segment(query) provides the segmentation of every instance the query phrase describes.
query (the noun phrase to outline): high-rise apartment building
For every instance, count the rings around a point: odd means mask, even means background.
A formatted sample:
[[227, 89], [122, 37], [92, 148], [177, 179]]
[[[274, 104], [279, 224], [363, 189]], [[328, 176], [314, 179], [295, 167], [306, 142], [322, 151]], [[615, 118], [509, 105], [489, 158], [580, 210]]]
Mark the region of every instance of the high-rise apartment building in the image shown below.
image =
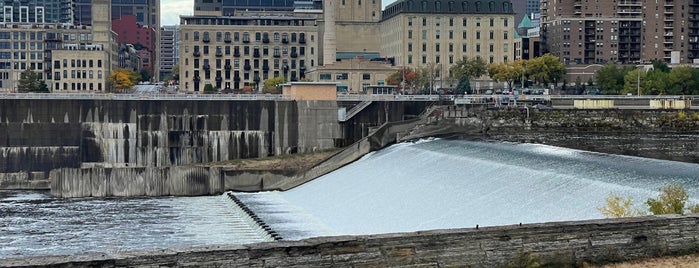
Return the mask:
[[648, 1], [637, 0], [603, 1], [587, 1], [581, 0], [561, 1], [541, 0], [542, 41], [549, 52], [561, 58], [565, 63], [588, 64], [615, 62], [626, 64], [638, 63], [658, 59], [673, 63], [688, 63], [699, 56], [699, 9], [699, 2], [683, 0], [670, 0]]
[[455, 62], [464, 57], [473, 58], [481, 58], [488, 63], [500, 63], [514, 60], [515, 26], [512, 4], [507, 0], [487, 1], [456, 1], [400, 0], [385, 8], [381, 24], [381, 33], [382, 55], [394, 59], [397, 66], [408, 66], [414, 68], [429, 66], [440, 66], [441, 70], [448, 70]]
[[[230, 16], [237, 15], [238, 12], [251, 11], [292, 11], [295, 7], [295, 0], [195, 0], [194, 5], [194, 15], [221, 15]], [[309, 0], [299, 2], [313, 2]]]
[[179, 63], [179, 46], [180, 42], [179, 33], [179, 25], [170, 25], [161, 27], [160, 50], [160, 71], [159, 75], [161, 80], [165, 79], [165, 77], [172, 74], [173, 67]]
[[73, 24], [76, 18], [72, 8], [72, 0], [28, 0], [24, 1], [0, 0], [0, 10], [3, 12], [0, 15], [0, 22], [9, 23], [68, 23]]

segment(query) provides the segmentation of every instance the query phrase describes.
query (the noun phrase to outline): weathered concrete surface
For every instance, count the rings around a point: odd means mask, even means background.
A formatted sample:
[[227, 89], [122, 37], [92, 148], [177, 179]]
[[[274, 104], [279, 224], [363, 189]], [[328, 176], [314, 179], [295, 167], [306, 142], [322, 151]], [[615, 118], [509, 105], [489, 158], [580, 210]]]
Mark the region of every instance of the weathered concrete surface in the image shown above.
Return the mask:
[[464, 229], [440, 230], [360, 236], [321, 237], [297, 241], [273, 242], [245, 245], [228, 245], [131, 252], [113, 254], [43, 257], [0, 260], [0, 267], [228, 267], [458, 267], [501, 267], [517, 258], [517, 251], [521, 249], [532, 251], [541, 263], [556, 267], [580, 266], [584, 263], [598, 264], [650, 257], [695, 253], [699, 251], [699, 214], [684, 216], [653, 216], [633, 218], [518, 225], [510, 226]]
[[458, 136], [464, 138], [471, 138], [521, 142], [531, 142], [599, 152], [699, 163], [699, 116], [689, 111], [684, 111], [668, 110], [545, 110], [530, 109], [491, 110], [480, 107], [466, 107], [440, 106], [431, 112], [426, 122], [400, 139], [407, 140], [432, 136]]

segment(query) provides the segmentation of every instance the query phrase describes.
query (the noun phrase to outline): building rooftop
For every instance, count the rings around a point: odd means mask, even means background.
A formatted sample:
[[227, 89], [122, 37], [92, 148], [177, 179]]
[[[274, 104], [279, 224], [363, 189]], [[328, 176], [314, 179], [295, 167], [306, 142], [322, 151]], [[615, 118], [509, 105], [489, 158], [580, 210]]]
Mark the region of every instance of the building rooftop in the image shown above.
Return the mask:
[[382, 21], [402, 13], [415, 13], [438, 14], [514, 14], [512, 7], [512, 3], [508, 0], [465, 0], [457, 1], [421, 0], [399, 0], [386, 7], [382, 13]]

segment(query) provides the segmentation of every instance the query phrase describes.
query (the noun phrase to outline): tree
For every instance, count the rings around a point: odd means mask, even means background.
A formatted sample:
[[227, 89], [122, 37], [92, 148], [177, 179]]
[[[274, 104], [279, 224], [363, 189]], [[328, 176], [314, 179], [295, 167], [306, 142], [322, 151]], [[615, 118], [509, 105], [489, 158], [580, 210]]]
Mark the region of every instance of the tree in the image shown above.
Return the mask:
[[623, 198], [614, 194], [610, 193], [605, 199], [607, 205], [604, 207], [599, 207], [598, 209], [605, 217], [610, 218], [632, 217], [637, 216], [644, 215], [640, 211], [632, 208], [632, 198]]
[[662, 71], [659, 69], [654, 69], [647, 72], [646, 77], [642, 85], [645, 94], [658, 95], [667, 94], [668, 87], [669, 81], [669, 73]]
[[560, 62], [559, 58], [550, 54], [544, 54], [546, 55], [529, 60], [525, 63], [526, 65], [526, 74], [537, 82], [546, 85], [552, 82], [555, 84], [565, 76], [566, 72], [565, 65], [561, 62]]
[[623, 93], [640, 94], [646, 94], [646, 91], [644, 87], [644, 84], [646, 80], [646, 75], [647, 75], [645, 71], [641, 69], [634, 69], [626, 73], [624, 77], [624, 82]]
[[177, 84], [179, 84], [179, 64], [177, 64], [173, 66], [171, 76], [172, 74], [172, 79], [176, 81]]
[[[386, 84], [391, 85], [396, 85], [398, 90], [401, 92], [411, 93], [415, 93], [415, 89], [417, 86], [418, 74], [410, 68], [404, 67], [389, 76], [386, 80]], [[404, 86], [403, 84], [404, 80], [405, 82]]]
[[130, 70], [120, 68], [113, 71], [110, 75], [109, 80], [115, 92], [120, 93], [124, 92], [134, 86], [138, 80], [140, 76], [134, 72]]
[[666, 62], [665, 62], [661, 60], [652, 60], [653, 70], [657, 70], [665, 73], [669, 73], [670, 71], [670, 69]]
[[597, 84], [604, 95], [605, 94], [616, 95], [621, 93], [624, 86], [624, 77], [630, 69], [628, 68], [618, 68], [616, 64], [609, 63], [597, 71]]
[[688, 196], [684, 188], [674, 183], [672, 183], [665, 186], [660, 189], [661, 192], [658, 199], [650, 198], [646, 202], [649, 207], [650, 212], [655, 215], [668, 214], [683, 214], [685, 210], [685, 206]]
[[523, 74], [524, 70], [524, 62], [521, 60], [517, 60], [519, 61], [501, 63], [499, 64], [493, 64], [489, 65], [488, 70], [489, 75], [494, 81], [499, 82], [506, 82], [511, 90], [513, 87], [512, 85], [514, 81], [521, 78]]
[[143, 69], [139, 71], [140, 79], [138, 80], [142, 81], [147, 82], [145, 81], [150, 81], [151, 76], [150, 75], [148, 71], [144, 69]]
[[27, 69], [20, 74], [20, 78], [18, 86], [18, 91], [23, 92], [49, 92], [48, 87], [44, 80], [40, 79], [39, 74], [29, 69]]
[[461, 81], [461, 77], [466, 76], [471, 79], [477, 78], [487, 74], [487, 65], [485, 61], [479, 58], [470, 59], [465, 57], [460, 60], [456, 61], [450, 69], [453, 77]]
[[672, 94], [693, 94], [699, 84], [699, 72], [690, 66], [686, 65], [675, 67], [670, 71], [669, 75], [670, 85], [671, 83], [670, 92]]
[[211, 84], [207, 83], [204, 87], [204, 94], [213, 94], [217, 92], [217, 90]]
[[283, 78], [285, 77], [276, 77], [265, 80], [263, 84], [263, 93], [280, 94], [281, 90], [280, 85], [286, 82], [287, 81]]
[[471, 94], [472, 92], [470, 85], [470, 82], [468, 76], [462, 76], [459, 80], [456, 90], [456, 93], [461, 95], [466, 94]]

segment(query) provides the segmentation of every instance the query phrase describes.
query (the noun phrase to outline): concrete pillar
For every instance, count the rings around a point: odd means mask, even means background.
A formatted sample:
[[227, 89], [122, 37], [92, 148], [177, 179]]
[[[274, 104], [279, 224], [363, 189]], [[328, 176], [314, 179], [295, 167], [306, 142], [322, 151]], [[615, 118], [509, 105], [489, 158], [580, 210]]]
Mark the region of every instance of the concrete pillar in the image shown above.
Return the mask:
[[335, 17], [335, 0], [323, 0], [324, 18], [324, 26], [323, 49], [323, 66], [328, 65], [334, 63], [336, 60], [336, 50]]

